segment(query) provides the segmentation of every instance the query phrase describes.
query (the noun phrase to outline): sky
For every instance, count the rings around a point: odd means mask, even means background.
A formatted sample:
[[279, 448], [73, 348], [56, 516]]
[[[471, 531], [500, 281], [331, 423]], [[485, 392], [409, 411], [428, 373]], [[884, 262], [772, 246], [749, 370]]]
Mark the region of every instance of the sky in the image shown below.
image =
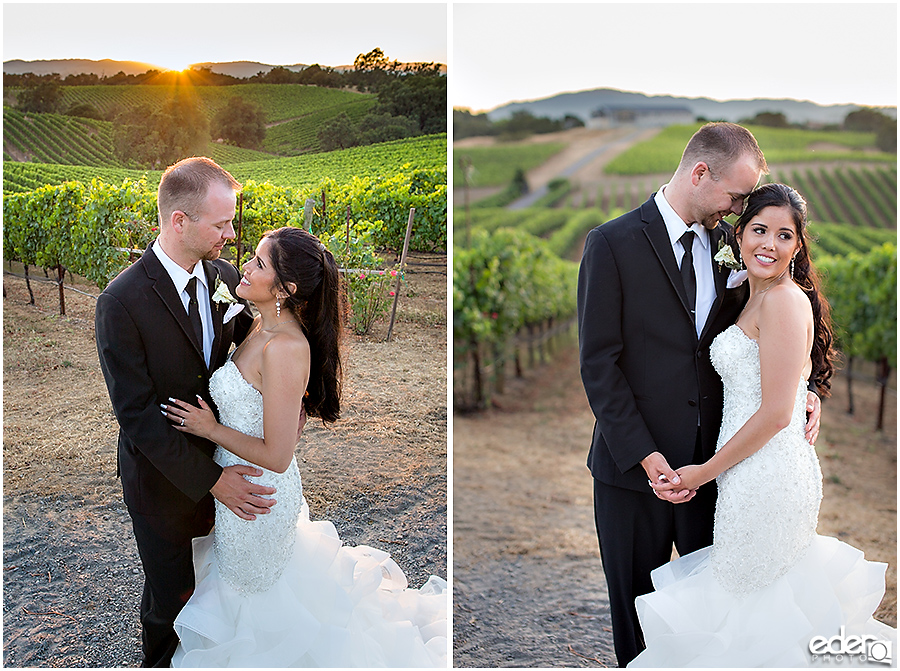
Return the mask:
[[94, 4], [80, 3], [3, 3], [3, 60], [108, 59], [144, 62], [170, 69], [181, 69], [190, 64], [203, 62], [254, 61], [272, 65], [317, 64], [325, 66], [352, 65], [357, 55], [380, 47], [388, 58], [406, 62], [447, 62], [447, 6], [435, 3], [288, 3], [266, 4], [217, 2], [213, 3], [162, 3], [144, 4], [119, 2]]
[[453, 106], [484, 112], [508, 102], [541, 99], [560, 93], [604, 88], [683, 97], [707, 97], [719, 100], [758, 98], [789, 98], [826, 104], [897, 105], [897, 3], [707, 3], [703, 4], [598, 3], [584, 4], [454, 4], [450, 94]]

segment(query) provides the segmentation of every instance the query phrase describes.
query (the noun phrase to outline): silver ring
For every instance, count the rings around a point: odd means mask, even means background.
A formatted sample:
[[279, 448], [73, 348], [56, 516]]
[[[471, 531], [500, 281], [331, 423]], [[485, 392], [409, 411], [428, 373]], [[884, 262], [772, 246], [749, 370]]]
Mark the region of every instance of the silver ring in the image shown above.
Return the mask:
[[185, 425], [185, 420], [186, 419], [182, 418], [180, 425], [183, 426]]

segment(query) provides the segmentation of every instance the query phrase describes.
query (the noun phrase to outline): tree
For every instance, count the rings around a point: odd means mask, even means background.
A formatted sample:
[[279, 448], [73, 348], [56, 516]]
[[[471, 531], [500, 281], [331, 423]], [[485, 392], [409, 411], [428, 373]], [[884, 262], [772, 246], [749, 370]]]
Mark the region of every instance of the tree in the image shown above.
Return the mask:
[[323, 87], [335, 88], [339, 88], [343, 86], [343, 76], [331, 68], [323, 68], [317, 64], [313, 64], [298, 73], [298, 83]]
[[261, 107], [254, 103], [246, 101], [239, 96], [234, 96], [228, 102], [216, 115], [213, 122], [213, 137], [226, 140], [240, 147], [249, 148], [259, 147], [265, 136], [265, 116]]
[[331, 151], [356, 146], [358, 142], [355, 129], [348, 115], [344, 111], [341, 114], [333, 118], [324, 124], [317, 133], [320, 144], [323, 151]]
[[845, 118], [843, 126], [845, 130], [865, 132], [877, 132], [885, 122], [891, 121], [892, 118], [873, 108], [862, 108], [849, 113]]
[[360, 145], [365, 145], [411, 137], [419, 134], [418, 124], [414, 120], [404, 116], [395, 116], [385, 113], [370, 112], [360, 122], [358, 128], [358, 141]]
[[889, 153], [897, 154], [897, 120], [888, 118], [882, 124], [876, 133], [876, 145], [879, 150]]
[[67, 116], [71, 116], [85, 118], [100, 120], [104, 119], [103, 114], [92, 105], [84, 103], [74, 105], [68, 109], [65, 113]]
[[358, 55], [354, 62], [354, 69], [349, 78], [361, 91], [377, 91], [383, 84], [389, 80], [390, 75], [400, 70], [400, 64], [395, 61], [391, 62], [380, 48], [376, 48], [367, 53]]
[[779, 128], [787, 128], [789, 124], [784, 113], [780, 112], [763, 111], [758, 113], [752, 118], [745, 120], [743, 123], [750, 125], [756, 125]]
[[439, 74], [416, 74], [396, 77], [385, 83], [378, 91], [378, 111], [395, 116], [406, 116], [416, 121], [420, 132], [428, 134], [446, 132], [447, 78]]
[[457, 108], [453, 108], [453, 135], [454, 139], [461, 139], [474, 136], [489, 136], [495, 134], [493, 124], [486, 113], [474, 114], [469, 109]]
[[388, 68], [389, 62], [382, 49], [377, 47], [366, 54], [359, 54], [354, 61], [354, 70], [365, 72], [377, 71], [378, 70], [383, 71]]
[[141, 167], [161, 169], [183, 158], [204, 153], [209, 141], [208, 122], [196, 99], [185, 93], [178, 93], [166, 101], [161, 108], [155, 109], [146, 104], [121, 112], [114, 122], [114, 143], [116, 155], [124, 161], [133, 163]]
[[58, 74], [55, 79], [45, 79], [28, 82], [24, 91], [18, 95], [17, 108], [24, 112], [47, 113], [56, 112], [59, 107], [61, 96]]

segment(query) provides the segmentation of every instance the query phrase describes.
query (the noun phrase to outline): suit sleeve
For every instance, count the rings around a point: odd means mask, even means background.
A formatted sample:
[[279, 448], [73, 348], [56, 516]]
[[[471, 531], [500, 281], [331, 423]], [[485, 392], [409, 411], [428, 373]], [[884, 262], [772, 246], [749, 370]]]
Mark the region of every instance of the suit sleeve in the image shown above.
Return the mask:
[[129, 312], [119, 299], [104, 292], [98, 299], [95, 316], [95, 326], [99, 358], [114, 411], [122, 432], [133, 447], [139, 451], [174, 485], [193, 501], [198, 501], [206, 495], [221, 475], [222, 468], [180, 432], [173, 428], [161, 412], [157, 392], [147, 364], [144, 341]]
[[586, 395], [604, 440], [619, 470], [623, 473], [634, 467], [645, 457], [657, 449], [650, 432], [638, 409], [632, 389], [618, 364], [624, 345], [623, 320], [623, 288], [615, 257], [605, 236], [599, 228], [591, 231], [587, 237], [579, 274], [577, 304], [581, 373]]

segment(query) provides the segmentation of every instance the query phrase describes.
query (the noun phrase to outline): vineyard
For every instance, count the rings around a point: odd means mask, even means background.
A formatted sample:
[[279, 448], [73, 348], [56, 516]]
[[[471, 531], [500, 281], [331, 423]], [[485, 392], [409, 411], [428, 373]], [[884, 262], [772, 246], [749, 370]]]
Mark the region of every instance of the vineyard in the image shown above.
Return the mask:
[[[806, 162], [859, 161], [896, 165], [896, 155], [872, 150], [875, 140], [875, 133], [836, 131], [818, 131], [747, 126], [756, 138], [770, 166], [788, 163]], [[608, 175], [623, 175], [670, 174], [677, 165], [687, 142], [701, 124], [691, 126], [675, 125], [663, 129], [654, 139], [634, 146], [611, 161], [605, 168]]]
[[[267, 123], [279, 122], [319, 112], [325, 109], [337, 109], [357, 103], [362, 99], [374, 99], [371, 95], [333, 89], [295, 84], [287, 84], [275, 86], [260, 84], [240, 84], [232, 86], [201, 86], [189, 88], [191, 95], [197, 98], [201, 108], [210, 119], [235, 96], [259, 105], [264, 112]], [[137, 107], [144, 104], [154, 108], [161, 107], [169, 96], [177, 90], [172, 87], [147, 85], [135, 86], [96, 85], [92, 86], [62, 86], [61, 109], [68, 109], [73, 106], [85, 104], [92, 106], [104, 116], [113, 114], [120, 109]], [[8, 105], [15, 101], [18, 90], [13, 88], [4, 88], [4, 104]]]
[[[247, 150], [212, 144], [209, 156], [225, 167], [239, 180], [271, 181], [275, 185], [296, 188], [309, 187], [328, 177], [339, 183], [348, 181], [355, 177], [373, 177], [417, 169], [446, 170], [446, 135], [440, 134], [360, 147], [355, 147], [340, 151], [285, 158], [273, 158], [252, 151], [253, 156], [264, 156], [263, 160], [245, 160]], [[47, 184], [58, 184], [69, 180], [88, 182], [96, 176], [106, 182], [120, 182], [126, 179], [135, 180], [146, 177], [149, 186], [156, 188], [162, 171], [145, 171], [76, 165], [25, 163], [4, 161], [3, 190], [5, 194], [29, 191]]]
[[[415, 210], [409, 249], [426, 252], [447, 250], [447, 134], [428, 135], [331, 152], [319, 152], [318, 127], [342, 112], [358, 121], [377, 102], [374, 95], [309, 86], [248, 84], [224, 87], [196, 87], [190, 91], [210, 119], [236, 95], [261, 106], [271, 126], [261, 152], [210, 141], [207, 153], [243, 184], [235, 220], [238, 238], [225, 254], [238, 263], [253, 250], [262, 232], [285, 225], [304, 226], [326, 241], [346, 267], [379, 269], [384, 258], [399, 257], [411, 211]], [[114, 156], [112, 123], [51, 113], [26, 113], [4, 106], [4, 259], [32, 268], [51, 270], [60, 288], [60, 313], [65, 313], [64, 279], [67, 272], [87, 279], [102, 288], [157, 236], [156, 191], [162, 171], [128, 169]], [[136, 105], [161, 106], [173, 90], [160, 86], [64, 86], [62, 108], [87, 104], [105, 114]], [[15, 102], [16, 89], [4, 89], [5, 102]], [[354, 284], [350, 294], [360, 295]]]
[[[222, 163], [268, 159], [272, 155], [289, 156], [320, 151], [321, 147], [317, 132], [322, 125], [343, 112], [353, 121], [358, 121], [376, 104], [376, 98], [371, 95], [304, 85], [282, 85], [244, 84], [226, 87], [197, 87], [190, 90], [203, 112], [210, 120], [236, 96], [259, 105], [270, 127], [260, 152], [230, 147], [212, 141], [207, 155]], [[16, 98], [17, 89], [4, 89], [4, 161], [30, 161], [41, 163], [105, 167], [124, 167], [113, 153], [113, 126], [111, 122], [49, 113], [26, 114], [6, 106]], [[146, 105], [152, 108], [161, 107], [174, 90], [166, 86], [101, 86], [63, 87], [61, 110], [77, 105], [90, 105], [103, 116], [113, 116], [116, 111]]]
[[[556, 179], [537, 207], [511, 210], [491, 204], [511, 202], [502, 192], [454, 211], [454, 405], [461, 410], [487, 406], [493, 392], [500, 392], [511, 369], [519, 376], [524, 360], [534, 360], [536, 344], [550, 351], [560, 337], [572, 339], [576, 297], [568, 282], [576, 274], [584, 237], [590, 229], [640, 205], [668, 179], [695, 127], [666, 128], [650, 140], [633, 146], [609, 161], [598, 184], [581, 184], [571, 179]], [[892, 319], [896, 318], [895, 277], [889, 273], [891, 253], [896, 264], [897, 180], [896, 156], [871, 151], [875, 134], [752, 128], [770, 164], [769, 181], [781, 181], [795, 186], [808, 201], [811, 254], [821, 270], [835, 310], [845, 355], [878, 362], [884, 382], [895, 361], [896, 341]], [[471, 184], [502, 186], [513, 178], [516, 168], [529, 169], [562, 148], [558, 143], [474, 147], [458, 152], [471, 160]], [[514, 244], [529, 250], [524, 267], [513, 263], [506, 249]], [[523, 306], [533, 301], [543, 309], [527, 310]], [[556, 283], [543, 280], [550, 273], [556, 273]], [[535, 150], [547, 151], [542, 160]]]

